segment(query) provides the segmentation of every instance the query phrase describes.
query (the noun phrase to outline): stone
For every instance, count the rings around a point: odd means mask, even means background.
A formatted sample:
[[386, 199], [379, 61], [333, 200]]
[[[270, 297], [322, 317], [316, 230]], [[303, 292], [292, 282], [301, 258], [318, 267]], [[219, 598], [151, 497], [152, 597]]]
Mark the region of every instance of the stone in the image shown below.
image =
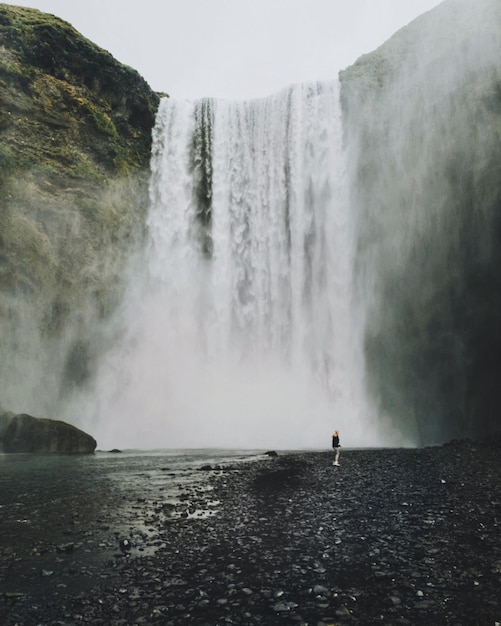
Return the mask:
[[6, 598], [15, 599], [23, 598], [26, 594], [22, 592], [6, 592], [5, 595]]
[[328, 589], [326, 587], [317, 584], [317, 585], [314, 586], [312, 590], [315, 595], [324, 595], [328, 593]]
[[96, 440], [88, 434], [72, 425], [62, 421], [45, 418], [37, 418], [27, 414], [16, 414], [7, 412], [0, 415], [0, 450], [6, 453], [47, 453], [70, 454], [83, 454], [94, 453], [96, 446]]
[[401, 599], [396, 596], [389, 596], [384, 600], [384, 604], [385, 606], [394, 607], [399, 606], [401, 603]]
[[131, 545], [130, 541], [126, 539], [122, 539], [119, 543], [121, 551], [125, 553], [130, 551], [132, 546]]
[[294, 609], [298, 606], [297, 603], [290, 601], [286, 601], [284, 602], [279, 602], [273, 605], [273, 610], [276, 612], [286, 612], [290, 611]]
[[56, 547], [56, 551], [59, 553], [67, 553], [65, 554], [73, 553], [76, 547], [75, 543], [71, 542], [65, 544], [61, 544]]
[[348, 608], [344, 606], [341, 606], [340, 608], [335, 611], [336, 618], [337, 617], [342, 619], [345, 618], [350, 618], [351, 614]]
[[419, 601], [414, 604], [414, 608], [419, 610], [423, 610], [423, 611], [431, 608], [435, 606], [434, 602], [430, 600], [421, 600], [423, 601]]

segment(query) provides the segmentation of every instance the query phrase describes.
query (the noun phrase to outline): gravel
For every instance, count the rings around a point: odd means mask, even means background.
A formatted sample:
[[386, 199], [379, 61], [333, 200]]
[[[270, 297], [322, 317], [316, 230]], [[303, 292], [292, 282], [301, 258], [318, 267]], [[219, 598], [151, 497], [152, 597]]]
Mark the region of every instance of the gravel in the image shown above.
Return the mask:
[[[439, 447], [414, 449], [341, 450], [341, 466], [332, 467], [332, 452], [290, 452], [242, 463], [205, 466], [195, 480], [179, 480], [173, 472], [169, 489], [151, 483], [151, 474], [134, 475], [134, 481], [121, 480], [121, 489], [107, 479], [89, 480], [86, 489], [64, 481], [50, 491], [52, 506], [42, 497], [22, 509], [26, 523], [16, 517], [12, 494], [28, 486], [14, 482], [0, 485], [0, 623], [7, 626], [99, 624], [110, 626], [157, 624], [164, 626], [275, 625], [385, 624], [491, 626], [501, 622], [501, 447], [462, 441]], [[36, 492], [36, 476], [28, 487]]]

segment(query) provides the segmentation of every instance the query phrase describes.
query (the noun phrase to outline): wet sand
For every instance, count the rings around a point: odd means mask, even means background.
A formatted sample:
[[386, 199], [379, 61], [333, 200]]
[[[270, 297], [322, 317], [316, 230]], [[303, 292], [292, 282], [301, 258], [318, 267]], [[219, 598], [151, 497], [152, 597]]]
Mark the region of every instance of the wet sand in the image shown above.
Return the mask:
[[333, 624], [493, 625], [501, 619], [501, 447], [464, 442], [442, 447], [413, 450], [342, 450], [340, 467], [332, 467], [332, 452], [292, 452], [242, 463], [229, 461], [216, 470], [194, 464], [183, 472], [171, 471], [168, 460], [158, 457], [141, 469], [122, 460], [109, 471], [110, 463], [84, 465], [75, 473], [68, 458], [54, 475], [54, 464], [42, 459], [40, 468], [3, 480], [0, 493], [0, 623], [6, 626], [92, 624], [115, 625], [143, 624], [215, 626], [225, 624], [308, 624], [318, 626]]

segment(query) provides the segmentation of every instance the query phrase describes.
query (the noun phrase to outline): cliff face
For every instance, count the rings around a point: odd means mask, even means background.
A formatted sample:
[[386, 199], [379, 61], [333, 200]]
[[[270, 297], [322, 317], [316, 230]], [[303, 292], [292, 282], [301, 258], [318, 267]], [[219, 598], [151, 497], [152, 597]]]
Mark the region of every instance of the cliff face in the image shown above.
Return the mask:
[[374, 53], [366, 55], [341, 74], [350, 174], [352, 205], [356, 211], [359, 227], [358, 250], [358, 291], [367, 305], [365, 347], [369, 389], [382, 414], [415, 441], [427, 443], [457, 437], [485, 435], [499, 428], [501, 355], [501, 4], [496, 0], [448, 0], [404, 28]]
[[146, 206], [151, 134], [159, 98], [135, 71], [117, 62], [112, 56], [81, 36], [71, 25], [39, 11], [0, 4], [0, 351], [0, 403], [9, 409], [49, 414], [67, 390], [81, 383], [89, 374], [97, 328], [119, 301], [125, 265], [141, 236]]
[[[448, 0], [410, 24], [375, 52], [366, 55], [341, 74], [351, 204], [358, 218], [357, 288], [365, 313], [364, 347], [369, 391], [381, 414], [416, 442], [426, 443], [458, 437], [484, 435], [499, 429], [499, 382], [501, 375], [501, 91], [501, 5], [498, 0]], [[0, 355], [0, 405], [14, 411], [62, 417], [65, 398], [89, 380], [97, 357], [106, 341], [113, 341], [105, 323], [120, 301], [129, 259], [140, 247], [147, 204], [151, 134], [159, 98], [133, 69], [123, 66], [61, 20], [37, 11], [0, 4]]]

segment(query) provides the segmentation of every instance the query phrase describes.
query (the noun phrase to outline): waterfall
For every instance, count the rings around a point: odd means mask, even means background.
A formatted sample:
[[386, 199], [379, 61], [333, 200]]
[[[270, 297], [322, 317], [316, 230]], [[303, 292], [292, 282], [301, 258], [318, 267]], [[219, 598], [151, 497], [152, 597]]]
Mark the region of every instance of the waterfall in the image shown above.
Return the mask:
[[243, 102], [206, 99], [194, 102], [162, 99], [154, 131], [151, 170], [148, 249], [124, 313], [126, 331], [119, 348], [110, 354], [100, 373], [98, 436], [113, 445], [152, 447], [195, 447], [296, 448], [329, 446], [330, 433], [338, 427], [345, 445], [380, 445], [380, 434], [365, 400], [359, 307], [354, 301], [354, 231], [347, 190], [338, 82], [295, 85], [269, 98]]

